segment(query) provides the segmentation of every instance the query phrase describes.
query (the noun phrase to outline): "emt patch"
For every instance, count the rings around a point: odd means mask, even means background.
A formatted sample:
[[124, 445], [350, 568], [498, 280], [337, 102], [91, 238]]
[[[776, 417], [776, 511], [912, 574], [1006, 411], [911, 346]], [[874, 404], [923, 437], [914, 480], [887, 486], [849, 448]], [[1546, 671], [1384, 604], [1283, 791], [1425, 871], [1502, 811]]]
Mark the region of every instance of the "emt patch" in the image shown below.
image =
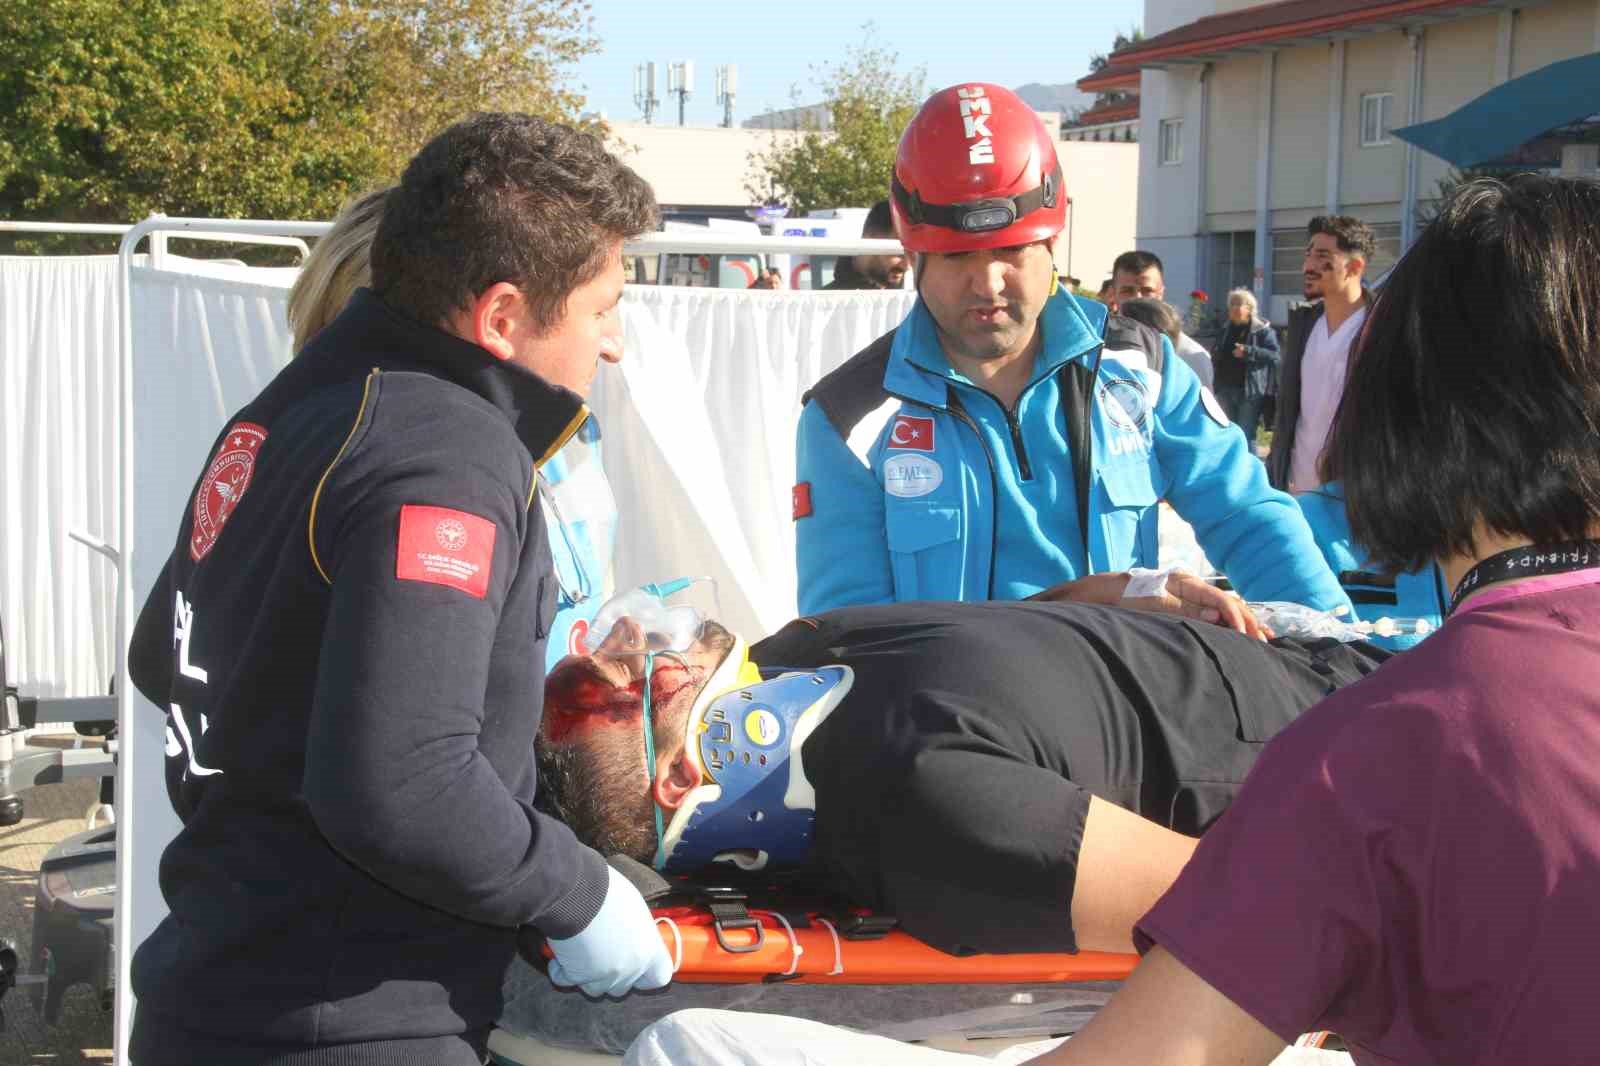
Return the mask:
[[191, 559], [197, 563], [208, 554], [249, 485], [259, 448], [267, 438], [267, 430], [260, 425], [240, 422], [232, 426], [224, 436], [206, 470], [193, 502], [190, 548]]
[[496, 530], [494, 523], [479, 516], [448, 508], [408, 504], [402, 506], [400, 514], [396, 569], [396, 578], [438, 584], [459, 589], [477, 598], [484, 598], [488, 588]]
[[810, 516], [814, 513], [811, 496], [811, 486], [809, 482], [796, 483], [792, 490], [792, 519], [797, 520]]
[[920, 417], [901, 414], [896, 417], [890, 432], [888, 447], [929, 452], [934, 452], [934, 421], [932, 417]]

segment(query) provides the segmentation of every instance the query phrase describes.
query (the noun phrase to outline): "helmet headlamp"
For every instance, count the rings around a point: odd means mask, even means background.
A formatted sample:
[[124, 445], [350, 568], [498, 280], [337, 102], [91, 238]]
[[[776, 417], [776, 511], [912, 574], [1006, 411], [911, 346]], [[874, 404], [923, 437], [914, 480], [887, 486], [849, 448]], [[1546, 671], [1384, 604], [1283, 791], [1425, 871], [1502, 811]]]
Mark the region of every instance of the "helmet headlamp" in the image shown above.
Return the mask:
[[968, 233], [984, 233], [1007, 228], [1035, 210], [1055, 208], [1058, 200], [1061, 184], [1061, 171], [1058, 163], [1051, 172], [1045, 175], [1040, 185], [1015, 197], [994, 197], [952, 204], [929, 203], [903, 185], [896, 174], [892, 181], [892, 193], [906, 218], [915, 225], [932, 225]]

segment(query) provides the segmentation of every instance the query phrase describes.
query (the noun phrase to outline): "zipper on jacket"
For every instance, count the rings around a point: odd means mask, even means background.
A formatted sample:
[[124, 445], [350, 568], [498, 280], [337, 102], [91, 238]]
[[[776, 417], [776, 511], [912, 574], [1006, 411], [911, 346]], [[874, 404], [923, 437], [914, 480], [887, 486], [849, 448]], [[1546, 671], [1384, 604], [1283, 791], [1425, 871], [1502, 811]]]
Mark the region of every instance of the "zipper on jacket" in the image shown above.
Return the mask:
[[1020, 476], [1023, 481], [1032, 481], [1032, 475], [1031, 468], [1022, 435], [1020, 424], [1013, 410], [1004, 410], [1010, 432], [1012, 443], [1017, 456]]
[[995, 599], [995, 572], [998, 547], [998, 477], [994, 458], [980, 429], [975, 421], [965, 410], [954, 388], [947, 384], [947, 408], [952, 415], [966, 424], [973, 432], [983, 450], [988, 463], [991, 483], [991, 545], [987, 584], [987, 599]]
[[[1032, 481], [1031, 467], [1024, 442], [1020, 424], [1013, 410], [1008, 408], [992, 393], [974, 385], [972, 390], [991, 400], [1001, 411], [1006, 421], [1012, 445], [1017, 458], [1018, 476], [1022, 481]], [[953, 386], [947, 385], [951, 409], [955, 409], [958, 395]], [[976, 432], [977, 427], [971, 418], [963, 410], [962, 414]], [[1018, 404], [1022, 401], [1019, 395]], [[991, 466], [994, 461], [991, 455]], [[979, 436], [982, 441], [981, 431]]]

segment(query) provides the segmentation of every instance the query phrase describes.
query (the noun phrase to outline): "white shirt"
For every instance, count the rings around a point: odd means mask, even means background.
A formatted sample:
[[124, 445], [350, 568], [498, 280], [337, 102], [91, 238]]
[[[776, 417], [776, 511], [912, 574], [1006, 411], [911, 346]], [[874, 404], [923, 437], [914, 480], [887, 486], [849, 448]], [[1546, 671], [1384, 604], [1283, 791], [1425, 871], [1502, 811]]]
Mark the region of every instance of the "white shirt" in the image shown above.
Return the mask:
[[1299, 411], [1290, 466], [1290, 492], [1300, 493], [1317, 488], [1323, 481], [1317, 470], [1343, 390], [1351, 345], [1358, 334], [1368, 311], [1364, 303], [1330, 335], [1325, 314], [1317, 319], [1308, 338], [1302, 362]]
[[1213, 383], [1213, 372], [1210, 352], [1187, 334], [1180, 332], [1178, 340], [1174, 346], [1176, 354], [1189, 365], [1204, 386], [1211, 387]]

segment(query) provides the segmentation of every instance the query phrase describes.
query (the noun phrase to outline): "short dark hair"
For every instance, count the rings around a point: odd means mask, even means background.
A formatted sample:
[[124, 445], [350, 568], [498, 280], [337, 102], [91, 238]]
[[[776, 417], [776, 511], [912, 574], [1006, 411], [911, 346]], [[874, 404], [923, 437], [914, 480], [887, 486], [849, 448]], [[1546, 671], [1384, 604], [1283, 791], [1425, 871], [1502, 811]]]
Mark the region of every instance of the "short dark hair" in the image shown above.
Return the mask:
[[653, 859], [656, 843], [644, 752], [638, 738], [616, 730], [614, 734], [601, 734], [593, 743], [551, 744], [541, 736], [535, 743], [536, 768], [538, 785], [534, 806], [567, 824], [579, 841], [607, 856], [622, 854], [648, 864]]
[[1371, 264], [1377, 250], [1376, 238], [1370, 227], [1356, 217], [1344, 215], [1315, 216], [1307, 226], [1307, 241], [1320, 234], [1334, 238], [1338, 249], [1348, 255], [1359, 255], [1365, 263]]
[[1351, 532], [1380, 565], [1412, 571], [1434, 558], [1474, 553], [1474, 526], [1540, 543], [1583, 538], [1600, 513], [1600, 246], [1600, 184], [1530, 175], [1477, 180], [1462, 184], [1391, 273], [1364, 328], [1323, 460], [1323, 477], [1343, 480]]
[[1164, 269], [1161, 259], [1153, 253], [1139, 250], [1124, 252], [1114, 260], [1112, 271], [1113, 279], [1119, 273], [1139, 274], [1152, 267], [1164, 276]]
[[559, 323], [572, 290], [599, 275], [615, 242], [656, 228], [658, 215], [652, 189], [590, 134], [526, 114], [478, 113], [444, 130], [412, 159], [386, 205], [371, 253], [373, 289], [393, 308], [421, 322], [438, 326], [496, 282], [510, 282], [520, 287], [540, 329], [548, 329]]
[[1182, 330], [1182, 322], [1177, 312], [1169, 305], [1163, 301], [1151, 298], [1142, 298], [1120, 302], [1118, 312], [1124, 316], [1144, 324], [1167, 336], [1175, 341]]
[[895, 235], [889, 201], [885, 199], [877, 202], [869, 210], [863, 223], [862, 236], [866, 238], [891, 237]]

